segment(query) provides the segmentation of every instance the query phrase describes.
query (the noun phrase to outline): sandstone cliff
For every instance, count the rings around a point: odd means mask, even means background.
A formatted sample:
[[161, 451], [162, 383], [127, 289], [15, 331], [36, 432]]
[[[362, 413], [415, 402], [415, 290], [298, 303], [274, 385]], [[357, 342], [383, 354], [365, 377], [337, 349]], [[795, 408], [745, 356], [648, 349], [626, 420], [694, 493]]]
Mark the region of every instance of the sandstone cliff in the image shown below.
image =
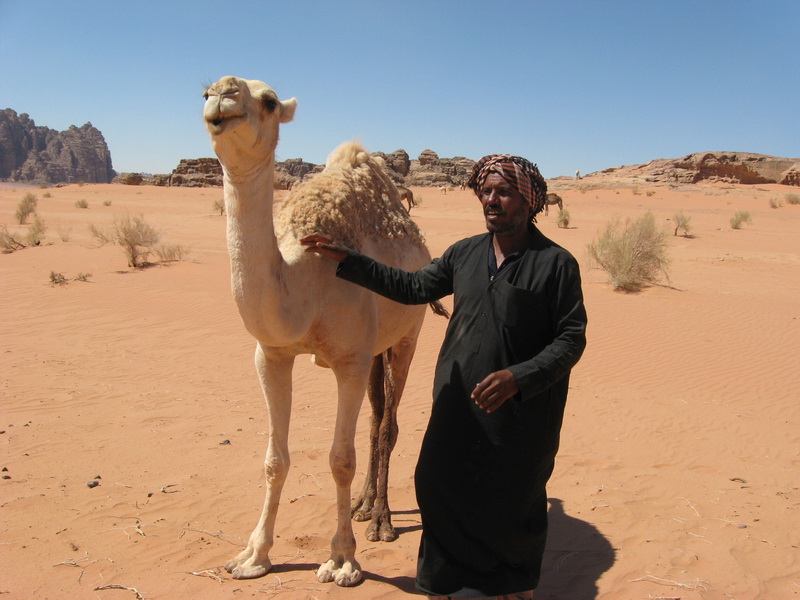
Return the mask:
[[660, 183], [697, 183], [701, 181], [713, 181], [744, 184], [758, 184], [775, 183], [787, 185], [800, 185], [800, 159], [784, 158], [760, 154], [737, 152], [700, 152], [673, 159], [657, 159], [644, 164], [611, 168], [587, 175], [588, 178], [628, 178]]
[[0, 179], [41, 183], [110, 183], [115, 175], [112, 165], [111, 155], [102, 133], [89, 122], [79, 128], [75, 126], [60, 132], [36, 124], [27, 114], [7, 109], [0, 111]]

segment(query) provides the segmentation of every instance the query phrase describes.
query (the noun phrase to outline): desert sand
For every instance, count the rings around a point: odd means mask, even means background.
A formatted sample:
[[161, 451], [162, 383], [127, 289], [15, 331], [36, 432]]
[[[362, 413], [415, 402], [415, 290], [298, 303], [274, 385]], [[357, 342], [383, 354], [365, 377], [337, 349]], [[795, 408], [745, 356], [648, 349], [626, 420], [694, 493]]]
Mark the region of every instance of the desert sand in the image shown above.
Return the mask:
[[[38, 212], [49, 227], [44, 244], [0, 256], [1, 364], [0, 596], [13, 600], [145, 598], [149, 600], [240, 598], [390, 600], [416, 595], [413, 584], [420, 525], [413, 489], [413, 468], [429, 412], [434, 363], [447, 322], [428, 314], [399, 413], [400, 438], [392, 458], [389, 496], [400, 538], [394, 543], [370, 543], [363, 537], [365, 523], [354, 524], [365, 580], [353, 589], [318, 583], [313, 572], [326, 555], [334, 527], [335, 490], [328, 467], [335, 398], [332, 374], [301, 357], [297, 360], [291, 442], [292, 465], [278, 518], [273, 571], [259, 580], [235, 581], [221, 567], [243, 546], [261, 511], [267, 415], [252, 362], [254, 342], [243, 329], [230, 294], [224, 218], [211, 207], [222, 190], [93, 185], [40, 189], [4, 184], [0, 190], [0, 223], [17, 232], [13, 211], [27, 191], [39, 196]], [[676, 187], [604, 182], [602, 189], [586, 180], [551, 182], [571, 216], [570, 228], [557, 228], [555, 211], [539, 219], [541, 231], [572, 252], [581, 264], [589, 322], [587, 351], [573, 372], [557, 467], [549, 485], [551, 529], [537, 600], [641, 599], [736, 600], [800, 598], [800, 265], [800, 206], [769, 207], [769, 201], [799, 190], [782, 186], [690, 185]], [[691, 217], [692, 237], [670, 236], [670, 279], [634, 295], [613, 292], [603, 271], [590, 266], [585, 250], [613, 216], [637, 217], [649, 209], [666, 228], [678, 210]], [[477, 203], [471, 192], [413, 189], [423, 202], [412, 211], [435, 257], [456, 240], [485, 230]], [[86, 224], [106, 225], [125, 212], [143, 215], [169, 242], [190, 248], [183, 260], [131, 270], [119, 246], [97, 246]], [[369, 410], [365, 401], [358, 427], [359, 469], [353, 489], [362, 483]], [[750, 211], [753, 222], [733, 231], [728, 222], [737, 209]], [[69, 282], [52, 286], [50, 272], [61, 273]]]

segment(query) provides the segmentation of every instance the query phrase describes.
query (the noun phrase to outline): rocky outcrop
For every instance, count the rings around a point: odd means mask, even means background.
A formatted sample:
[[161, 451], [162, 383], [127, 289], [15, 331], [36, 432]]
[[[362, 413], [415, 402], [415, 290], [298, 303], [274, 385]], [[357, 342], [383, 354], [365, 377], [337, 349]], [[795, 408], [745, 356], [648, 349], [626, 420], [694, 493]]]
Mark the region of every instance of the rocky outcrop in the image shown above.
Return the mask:
[[674, 159], [657, 159], [644, 164], [612, 168], [587, 176], [600, 178], [610, 176], [616, 178], [629, 178], [658, 183], [697, 183], [703, 181], [745, 184], [758, 184], [777, 183], [787, 185], [800, 185], [800, 159], [784, 158], [760, 154], [736, 152], [701, 152]]
[[199, 158], [197, 159], [181, 159], [178, 165], [170, 174], [162, 175], [154, 175], [153, 184], [159, 186], [208, 187], [222, 187], [222, 168], [217, 158]]
[[411, 160], [410, 170], [404, 182], [407, 186], [430, 187], [451, 186], [460, 186], [468, 181], [475, 161], [464, 157], [441, 158], [432, 150], [422, 151], [417, 160]]
[[67, 130], [59, 132], [36, 124], [26, 113], [18, 114], [9, 108], [0, 112], [0, 179], [15, 181], [47, 184], [62, 183], [110, 183], [116, 175], [112, 167], [111, 155], [102, 133], [88, 122], [81, 127], [72, 126]]

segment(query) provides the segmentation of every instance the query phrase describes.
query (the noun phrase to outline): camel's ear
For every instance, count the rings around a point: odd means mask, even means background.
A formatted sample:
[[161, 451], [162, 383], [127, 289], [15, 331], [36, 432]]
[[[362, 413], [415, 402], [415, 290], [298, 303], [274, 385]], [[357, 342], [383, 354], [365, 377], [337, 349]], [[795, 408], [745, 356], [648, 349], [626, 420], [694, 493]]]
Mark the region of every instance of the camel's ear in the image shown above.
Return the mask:
[[280, 123], [287, 123], [293, 120], [295, 111], [297, 106], [297, 102], [296, 98], [291, 98], [284, 101], [280, 101]]

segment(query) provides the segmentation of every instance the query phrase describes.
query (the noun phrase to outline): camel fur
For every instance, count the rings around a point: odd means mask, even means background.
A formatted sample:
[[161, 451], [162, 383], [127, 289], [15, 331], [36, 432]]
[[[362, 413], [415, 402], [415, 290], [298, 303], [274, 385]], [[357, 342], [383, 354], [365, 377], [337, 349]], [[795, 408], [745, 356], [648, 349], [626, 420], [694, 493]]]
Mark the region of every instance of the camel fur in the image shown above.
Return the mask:
[[272, 214], [275, 155], [280, 124], [293, 120], [297, 100], [281, 101], [270, 87], [259, 81], [225, 77], [205, 90], [204, 118], [213, 148], [222, 163], [233, 296], [245, 328], [256, 340], [255, 364], [269, 411], [269, 440], [265, 462], [266, 496], [263, 511], [245, 549], [224, 566], [236, 578], [254, 578], [266, 574], [272, 567], [269, 557], [281, 491], [289, 469], [288, 435], [292, 400], [292, 369], [296, 355], [311, 354], [318, 365], [331, 367], [337, 382], [337, 414], [329, 461], [336, 487], [337, 523], [328, 560], [319, 567], [316, 575], [321, 582], [333, 581], [342, 586], [354, 585], [362, 578], [351, 521], [351, 486], [355, 471], [354, 429], [367, 387], [373, 409], [370, 458], [364, 490], [353, 506], [355, 517], [373, 517], [368, 532], [369, 539], [394, 539], [386, 493], [388, 458], [397, 436], [396, 413], [425, 313], [425, 307], [400, 305], [335, 277], [335, 261], [303, 251], [298, 240], [310, 233], [321, 233], [388, 264], [413, 271], [431, 261], [422, 235], [400, 203], [398, 191], [384, 172], [380, 163], [356, 143], [345, 143], [332, 153], [322, 173], [290, 191], [277, 214]]

